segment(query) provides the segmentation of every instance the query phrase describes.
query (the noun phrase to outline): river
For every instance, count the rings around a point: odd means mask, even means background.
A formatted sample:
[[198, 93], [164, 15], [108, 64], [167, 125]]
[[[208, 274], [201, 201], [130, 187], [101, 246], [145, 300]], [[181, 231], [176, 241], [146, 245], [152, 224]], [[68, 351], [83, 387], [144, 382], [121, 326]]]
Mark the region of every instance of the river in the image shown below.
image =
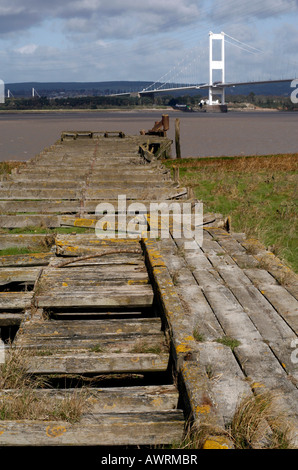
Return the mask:
[[[120, 130], [127, 134], [139, 135], [141, 129], [150, 130], [155, 122], [160, 120], [163, 113], [169, 114], [170, 120], [170, 129], [167, 135], [174, 140], [175, 136], [175, 119], [180, 118], [181, 142], [181, 152], [183, 158], [190, 157], [274, 154], [298, 152], [298, 113], [266, 111], [230, 112], [224, 114], [210, 113], [186, 113], [181, 111], [167, 110], [144, 110], [130, 112], [120, 111], [60, 112], [0, 113], [0, 161], [13, 160], [27, 160], [33, 157], [43, 149], [56, 141], [64, 130], [91, 130], [95, 131]], [[175, 145], [173, 145], [173, 156], [175, 156]]]

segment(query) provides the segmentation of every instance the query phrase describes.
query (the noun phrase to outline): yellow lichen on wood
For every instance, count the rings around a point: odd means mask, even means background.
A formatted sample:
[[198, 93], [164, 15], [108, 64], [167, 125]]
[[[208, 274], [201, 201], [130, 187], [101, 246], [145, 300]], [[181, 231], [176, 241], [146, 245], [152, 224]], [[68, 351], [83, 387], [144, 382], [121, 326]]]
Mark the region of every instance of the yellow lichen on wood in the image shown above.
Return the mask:
[[224, 436], [214, 436], [216, 437], [209, 438], [206, 440], [203, 446], [203, 449], [227, 449], [231, 448], [227, 440]]
[[209, 405], [198, 405], [196, 408], [196, 413], [199, 414], [209, 414], [211, 410], [211, 406]]
[[90, 227], [96, 224], [97, 220], [95, 219], [81, 219], [77, 218], [79, 219], [75, 219], [74, 224], [74, 226], [79, 227], [85, 226]]
[[66, 432], [66, 428], [63, 426], [55, 426], [51, 428], [49, 425], [46, 429], [46, 433], [48, 437], [54, 438], [59, 437], [65, 433]]
[[191, 348], [188, 343], [182, 343], [178, 345], [177, 344], [176, 351], [178, 353], [186, 353], [191, 351]]

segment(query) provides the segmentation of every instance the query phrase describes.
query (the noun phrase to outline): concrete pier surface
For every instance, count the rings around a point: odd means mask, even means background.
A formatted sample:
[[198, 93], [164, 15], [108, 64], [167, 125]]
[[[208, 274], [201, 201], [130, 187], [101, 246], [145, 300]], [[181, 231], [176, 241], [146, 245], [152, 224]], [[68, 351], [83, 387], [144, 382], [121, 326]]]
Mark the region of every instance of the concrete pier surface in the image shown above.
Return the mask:
[[159, 120], [162, 113], [166, 112], [170, 118], [170, 129], [168, 133], [169, 138], [174, 139], [175, 127], [175, 118], [180, 119], [182, 157], [253, 155], [288, 153], [298, 152], [298, 136], [297, 131], [298, 117], [297, 113], [270, 111], [229, 112], [225, 114], [201, 113], [188, 113], [170, 110], [117, 111], [57, 112], [0, 113], [0, 161], [13, 160], [27, 160], [33, 157], [60, 137], [61, 132], [65, 129], [77, 129], [86, 130], [95, 129], [122, 130], [129, 135], [138, 135], [141, 129], [149, 129], [155, 120]]

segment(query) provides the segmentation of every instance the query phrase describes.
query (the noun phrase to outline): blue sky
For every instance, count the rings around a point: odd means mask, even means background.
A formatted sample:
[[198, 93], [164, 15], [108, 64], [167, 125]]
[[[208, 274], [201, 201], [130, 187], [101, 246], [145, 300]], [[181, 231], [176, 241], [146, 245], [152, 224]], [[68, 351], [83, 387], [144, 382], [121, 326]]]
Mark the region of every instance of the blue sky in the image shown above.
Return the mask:
[[[5, 83], [31, 81], [42, 82], [65, 81], [158, 80], [162, 77], [179, 82], [199, 83], [208, 81], [208, 34], [210, 30], [216, 33], [223, 31], [242, 43], [229, 39], [226, 45], [227, 81], [268, 79], [273, 78], [291, 78], [298, 75], [298, 0], [252, 0], [248, 1], [232, 0], [108, 0], [50, 0], [0, 0], [0, 77]], [[249, 46], [263, 51], [258, 52]]]

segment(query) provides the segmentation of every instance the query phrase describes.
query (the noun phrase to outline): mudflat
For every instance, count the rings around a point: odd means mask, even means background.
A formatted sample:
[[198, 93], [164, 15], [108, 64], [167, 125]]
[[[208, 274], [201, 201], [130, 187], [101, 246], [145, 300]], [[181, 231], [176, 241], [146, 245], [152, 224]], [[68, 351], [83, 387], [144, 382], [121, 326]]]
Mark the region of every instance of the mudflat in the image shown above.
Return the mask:
[[[174, 140], [175, 136], [175, 119], [180, 118], [181, 142], [182, 158], [191, 157], [273, 154], [298, 152], [298, 113], [270, 111], [230, 112], [225, 114], [209, 113], [188, 113], [171, 110], [142, 110], [140, 111], [122, 111], [62, 112], [0, 113], [0, 161], [15, 160], [25, 161], [31, 158], [60, 138], [61, 132], [65, 130], [118, 130], [131, 135], [139, 135], [141, 129], [150, 130], [155, 122], [160, 120], [163, 113], [169, 114], [170, 119], [170, 129], [167, 135]], [[173, 158], [175, 155], [175, 148], [173, 144]]]

